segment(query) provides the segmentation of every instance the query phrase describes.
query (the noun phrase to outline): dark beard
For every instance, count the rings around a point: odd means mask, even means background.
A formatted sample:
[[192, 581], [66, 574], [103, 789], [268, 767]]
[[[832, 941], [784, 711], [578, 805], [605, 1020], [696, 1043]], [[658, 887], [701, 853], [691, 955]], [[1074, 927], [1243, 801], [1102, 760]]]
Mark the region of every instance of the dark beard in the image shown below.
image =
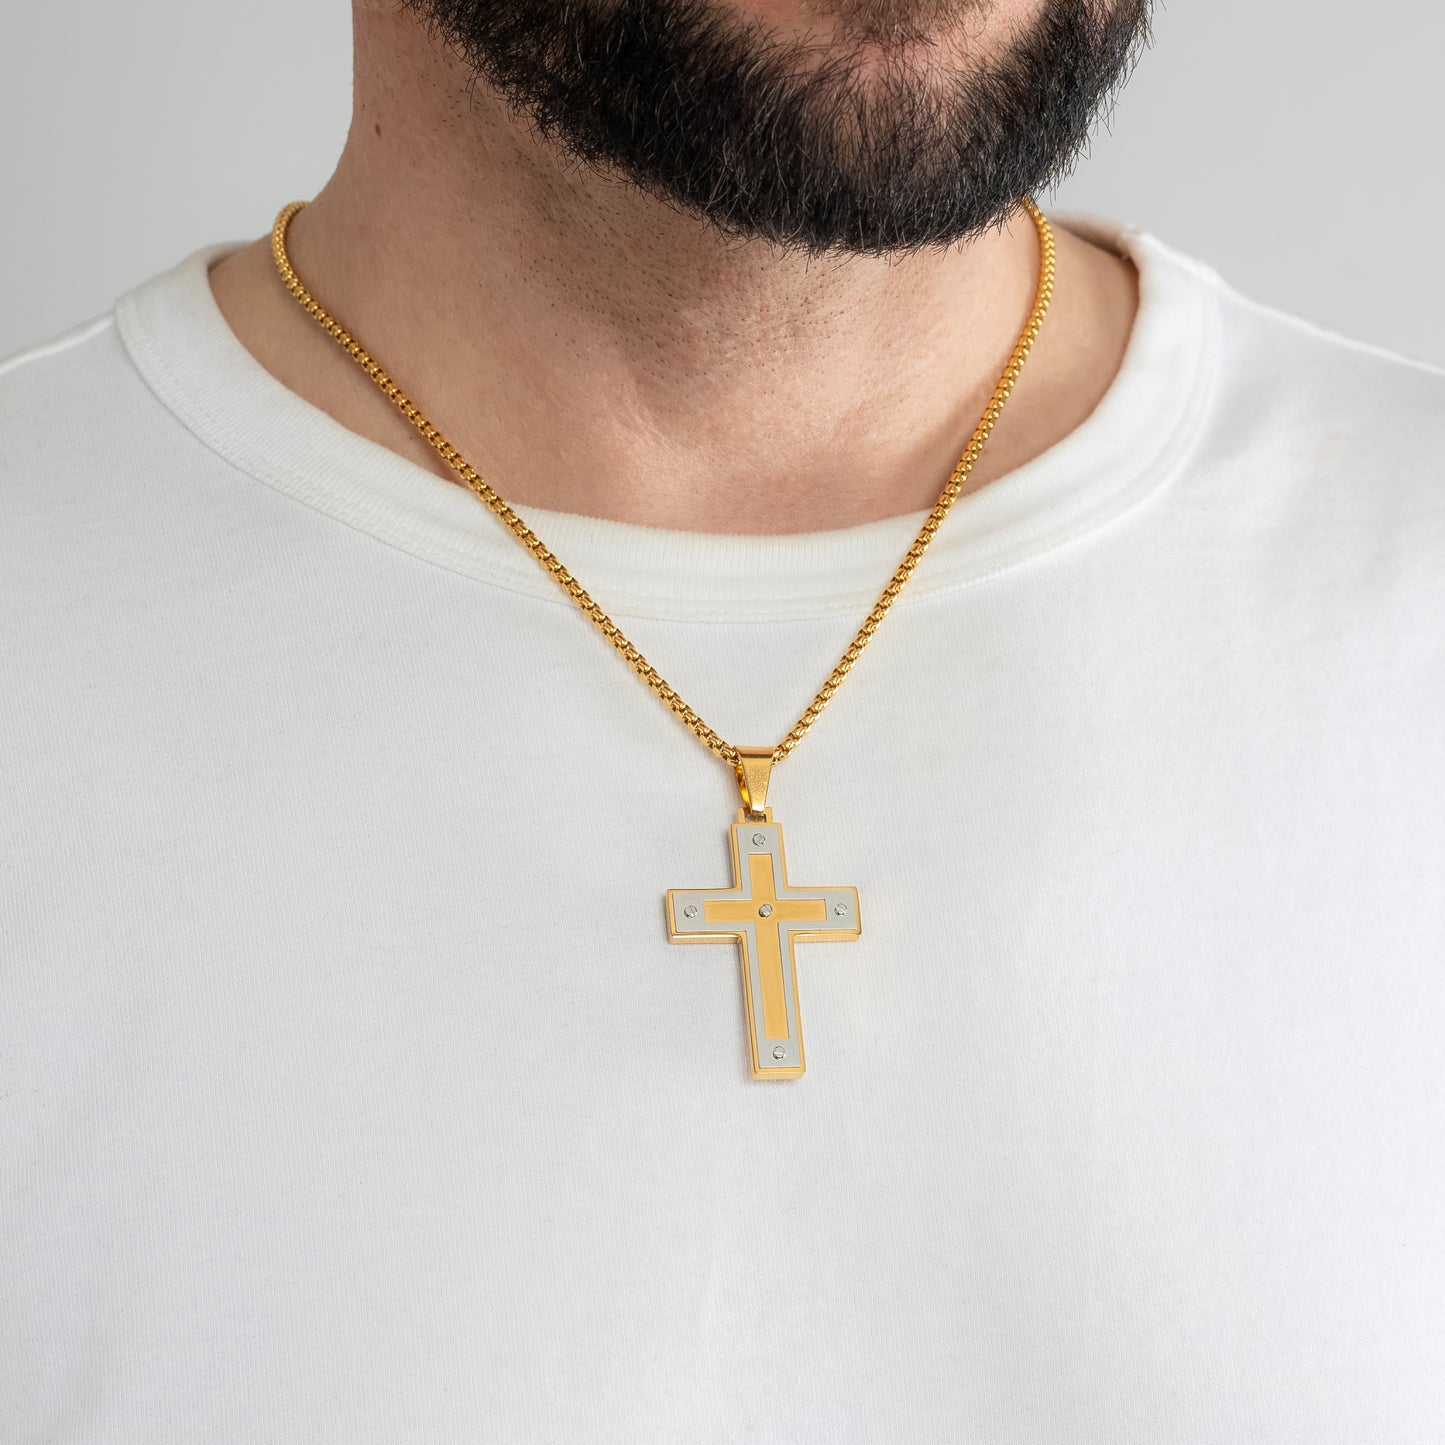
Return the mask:
[[1124, 78], [1147, 33], [1150, 0], [1046, 0], [1039, 20], [997, 61], [958, 71], [927, 60], [928, 17], [980, 7], [978, 0], [840, 0], [835, 8], [842, 32], [871, 51], [869, 75], [847, 51], [824, 57], [743, 22], [711, 0], [404, 0], [552, 144], [602, 171], [619, 174], [656, 196], [706, 219], [727, 236], [762, 239], [810, 252], [893, 253], [969, 240], [1011, 214], [1023, 199], [1062, 179], [1087, 139], [1094, 118]]

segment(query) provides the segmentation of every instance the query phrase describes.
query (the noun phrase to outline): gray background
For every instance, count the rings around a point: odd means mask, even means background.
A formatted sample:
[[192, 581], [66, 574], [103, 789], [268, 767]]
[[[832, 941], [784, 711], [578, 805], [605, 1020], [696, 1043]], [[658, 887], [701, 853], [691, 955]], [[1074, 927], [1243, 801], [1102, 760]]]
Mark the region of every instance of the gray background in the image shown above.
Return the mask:
[[[1240, 290], [1333, 328], [1437, 364], [1445, 364], [1444, 307], [1434, 277], [1445, 213], [1440, 174], [1439, 56], [1445, 47], [1445, 8], [1435, 0], [1383, 0], [1366, 7], [1330, 0], [1175, 0], [1156, 14], [1155, 43], [1078, 172], [1050, 202], [1057, 209], [1091, 212], [1139, 224], [1215, 266]], [[0, 357], [103, 310], [124, 289], [209, 241], [251, 238], [267, 230], [279, 204], [317, 191], [342, 144], [349, 112], [350, 10], [345, 0], [49, 0], [9, 7], [0, 30]]]

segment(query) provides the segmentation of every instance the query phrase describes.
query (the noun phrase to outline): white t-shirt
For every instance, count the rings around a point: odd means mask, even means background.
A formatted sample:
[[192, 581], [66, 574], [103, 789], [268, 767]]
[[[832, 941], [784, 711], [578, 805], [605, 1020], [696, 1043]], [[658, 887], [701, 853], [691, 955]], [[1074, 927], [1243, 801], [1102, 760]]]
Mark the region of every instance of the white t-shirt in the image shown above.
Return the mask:
[[[857, 886], [862, 938], [796, 949], [808, 1073], [787, 1084], [749, 1077], [736, 946], [669, 943], [664, 891], [729, 885], [736, 786], [471, 495], [348, 431], [271, 379], [228, 331], [205, 280], [211, 247], [0, 374], [0, 833], [2, 837], [0, 1441], [70, 1445], [470, 1445], [491, 1440], [573, 1445], [1440, 1445], [1445, 1404], [1445, 376], [1257, 306], [1148, 235], [1100, 227], [1140, 266], [1143, 303], [1120, 375], [1094, 414], [1059, 446], [961, 502], [870, 650], [772, 786], [792, 883]], [[912, 537], [921, 517], [785, 538], [691, 535], [535, 512], [537, 531], [704, 717], [735, 743], [774, 743], [813, 693]]]

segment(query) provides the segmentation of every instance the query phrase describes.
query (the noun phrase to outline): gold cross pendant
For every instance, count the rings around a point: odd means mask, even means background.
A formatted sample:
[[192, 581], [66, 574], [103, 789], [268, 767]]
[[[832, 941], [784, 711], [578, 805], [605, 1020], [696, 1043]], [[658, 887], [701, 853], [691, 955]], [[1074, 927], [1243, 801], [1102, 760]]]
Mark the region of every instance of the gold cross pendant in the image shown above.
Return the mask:
[[857, 892], [851, 887], [801, 889], [788, 884], [781, 828], [763, 805], [772, 750], [740, 750], [744, 761], [739, 771], [744, 803], [731, 827], [734, 881], [730, 889], [671, 889], [666, 896], [669, 940], [676, 943], [735, 942], [739, 943], [753, 1078], [786, 1079], [802, 1076], [805, 1067], [793, 947], [795, 942], [855, 940], [861, 934]]

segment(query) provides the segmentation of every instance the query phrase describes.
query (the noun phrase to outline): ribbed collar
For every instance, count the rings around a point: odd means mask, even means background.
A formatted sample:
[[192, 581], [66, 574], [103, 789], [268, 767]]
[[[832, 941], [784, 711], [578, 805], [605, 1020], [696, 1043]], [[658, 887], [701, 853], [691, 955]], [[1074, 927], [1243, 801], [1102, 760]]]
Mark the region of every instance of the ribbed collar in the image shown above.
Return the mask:
[[[247, 475], [353, 528], [441, 567], [488, 585], [567, 603], [553, 581], [471, 494], [345, 427], [282, 385], [255, 360], [229, 328], [212, 295], [207, 270], [237, 243], [205, 247], [119, 299], [115, 317], [129, 354], [157, 397], [203, 442]], [[1152, 494], [1188, 458], [1213, 394], [1218, 350], [1217, 284], [1211, 272], [1145, 233], [1084, 217], [1062, 217], [1061, 223], [1129, 255], [1140, 275], [1140, 306], [1119, 374], [1093, 413], [1056, 446], [958, 502], [903, 597], [903, 604], [973, 584], [1097, 529]], [[768, 537], [670, 531], [536, 509], [523, 509], [526, 520], [607, 610], [616, 614], [703, 622], [779, 620], [866, 611], [922, 523], [923, 511], [846, 529]]]

